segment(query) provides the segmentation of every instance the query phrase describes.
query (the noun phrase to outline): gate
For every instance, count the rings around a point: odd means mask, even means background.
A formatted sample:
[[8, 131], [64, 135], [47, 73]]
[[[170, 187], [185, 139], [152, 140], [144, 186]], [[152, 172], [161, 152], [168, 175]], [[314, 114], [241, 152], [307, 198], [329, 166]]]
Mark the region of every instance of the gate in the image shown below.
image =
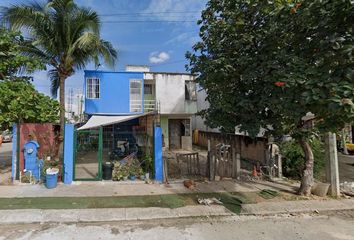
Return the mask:
[[103, 143], [102, 126], [100, 129], [84, 130], [79, 131], [75, 131], [75, 135], [74, 137], [75, 141], [74, 162], [74, 180], [102, 180], [102, 155]]
[[239, 177], [240, 169], [240, 154], [236, 153], [236, 149], [231, 147], [230, 145], [218, 144], [208, 154], [208, 163], [207, 170], [209, 173], [210, 180], [215, 180], [217, 176], [218, 179], [226, 178], [235, 178]]
[[[201, 174], [200, 164], [199, 159], [199, 154], [197, 153], [189, 153], [187, 154], [176, 154], [177, 160], [177, 164], [179, 167], [179, 175], [182, 176], [184, 175], [189, 176], [200, 176]], [[183, 166], [186, 166], [186, 171], [184, 171]]]

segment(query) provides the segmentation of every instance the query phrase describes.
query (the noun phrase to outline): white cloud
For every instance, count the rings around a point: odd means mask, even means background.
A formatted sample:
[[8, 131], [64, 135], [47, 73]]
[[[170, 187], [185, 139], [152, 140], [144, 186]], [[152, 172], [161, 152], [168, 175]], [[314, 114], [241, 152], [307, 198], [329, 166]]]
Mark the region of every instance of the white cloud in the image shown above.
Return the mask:
[[150, 63], [154, 64], [161, 63], [162, 63], [170, 59], [170, 55], [166, 52], [152, 52], [150, 55], [149, 59]]

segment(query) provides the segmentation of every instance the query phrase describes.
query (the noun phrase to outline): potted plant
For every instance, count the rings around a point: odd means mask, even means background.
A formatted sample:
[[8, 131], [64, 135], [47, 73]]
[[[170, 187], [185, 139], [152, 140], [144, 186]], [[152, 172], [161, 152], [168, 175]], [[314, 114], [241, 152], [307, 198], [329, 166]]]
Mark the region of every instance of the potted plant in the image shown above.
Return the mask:
[[131, 166], [131, 168], [129, 170], [129, 179], [133, 181], [137, 180], [136, 179], [136, 176], [137, 174], [135, 166]]
[[151, 156], [150, 155], [146, 155], [145, 158], [145, 179], [148, 180], [150, 179], [150, 174], [153, 170], [153, 160]]
[[140, 167], [137, 169], [137, 176], [139, 176], [139, 179], [143, 180], [144, 182], [145, 178], [145, 177], [143, 169]]

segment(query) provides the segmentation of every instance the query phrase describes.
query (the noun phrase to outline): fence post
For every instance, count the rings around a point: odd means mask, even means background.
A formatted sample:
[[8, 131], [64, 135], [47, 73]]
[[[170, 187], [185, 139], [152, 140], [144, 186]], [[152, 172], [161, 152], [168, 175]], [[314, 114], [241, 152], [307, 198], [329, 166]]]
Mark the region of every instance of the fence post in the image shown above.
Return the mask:
[[210, 181], [214, 181], [215, 179], [215, 161], [214, 157], [210, 152], [209, 154], [209, 177]]
[[275, 155], [275, 163], [278, 168], [277, 171], [277, 176], [278, 178], [282, 178], [282, 156], [280, 154], [276, 154], [278, 155]]
[[240, 153], [236, 153], [236, 178], [238, 179], [240, 178], [241, 166], [241, 157]]
[[336, 135], [333, 133], [329, 132], [325, 134], [325, 145], [326, 167], [326, 174], [327, 182], [331, 184], [329, 190], [330, 195], [337, 197], [340, 195], [339, 176], [338, 163], [338, 159], [336, 141]]
[[236, 173], [237, 166], [236, 155], [236, 151], [235, 147], [232, 147], [232, 178], [237, 178], [237, 171]]

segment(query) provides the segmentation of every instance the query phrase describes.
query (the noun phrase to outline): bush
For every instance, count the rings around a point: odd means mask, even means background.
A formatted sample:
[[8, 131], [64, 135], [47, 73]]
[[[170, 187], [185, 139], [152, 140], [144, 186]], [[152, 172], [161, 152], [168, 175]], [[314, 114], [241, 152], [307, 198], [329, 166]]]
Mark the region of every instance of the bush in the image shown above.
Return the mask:
[[[284, 143], [280, 145], [280, 149], [283, 159], [283, 175], [286, 177], [299, 180], [302, 176], [302, 172], [304, 165], [305, 160], [303, 151], [300, 145], [293, 140], [292, 141]], [[324, 144], [320, 139], [316, 138], [311, 140], [310, 144], [312, 148], [314, 155], [314, 178], [320, 181], [324, 180], [325, 174], [325, 165]]]

